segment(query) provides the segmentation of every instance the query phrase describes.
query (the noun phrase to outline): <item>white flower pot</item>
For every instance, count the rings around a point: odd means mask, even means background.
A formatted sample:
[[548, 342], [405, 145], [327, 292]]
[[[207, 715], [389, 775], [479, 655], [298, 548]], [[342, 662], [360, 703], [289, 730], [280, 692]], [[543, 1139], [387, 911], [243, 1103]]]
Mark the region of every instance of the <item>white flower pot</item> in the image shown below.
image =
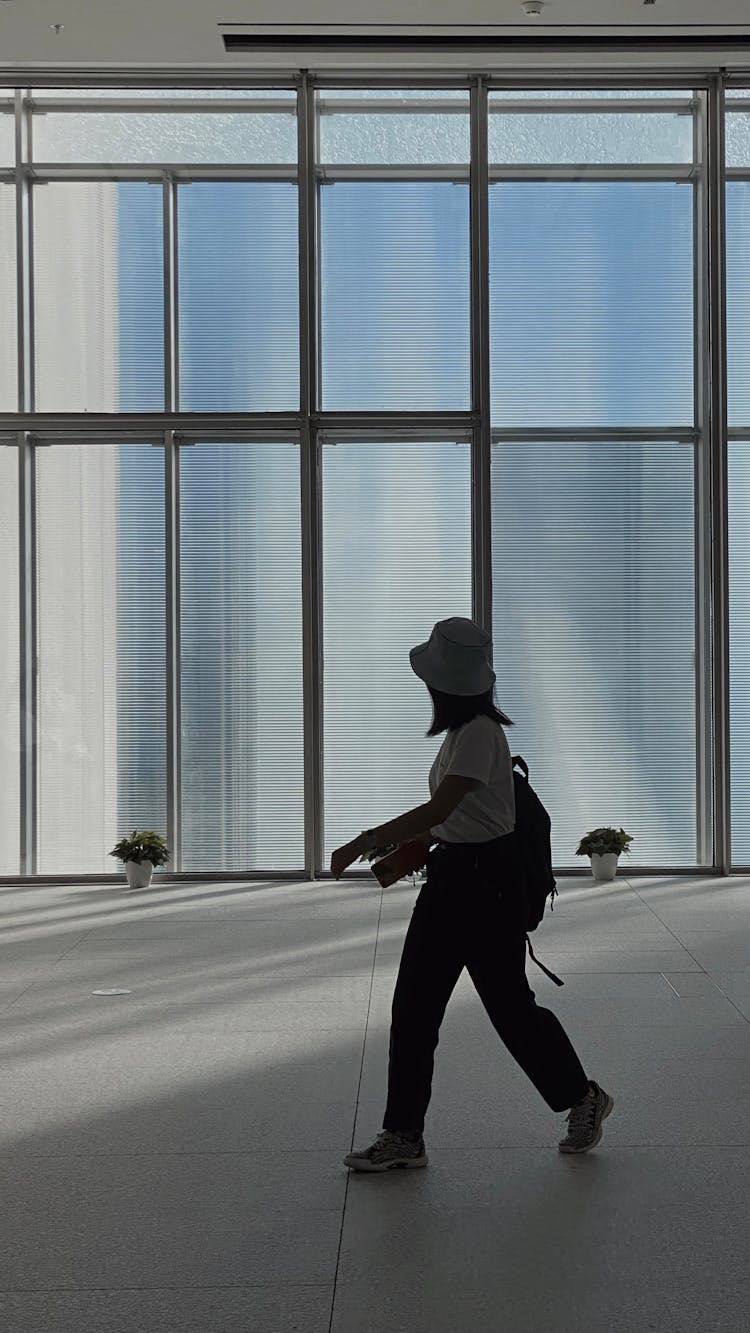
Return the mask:
[[124, 862], [125, 871], [129, 888], [134, 889], [147, 888], [150, 884], [154, 867], [150, 860], [144, 860], [143, 862], [127, 861]]
[[609, 881], [614, 880], [617, 871], [618, 857], [618, 853], [599, 854], [591, 853], [591, 867], [594, 880], [599, 881]]

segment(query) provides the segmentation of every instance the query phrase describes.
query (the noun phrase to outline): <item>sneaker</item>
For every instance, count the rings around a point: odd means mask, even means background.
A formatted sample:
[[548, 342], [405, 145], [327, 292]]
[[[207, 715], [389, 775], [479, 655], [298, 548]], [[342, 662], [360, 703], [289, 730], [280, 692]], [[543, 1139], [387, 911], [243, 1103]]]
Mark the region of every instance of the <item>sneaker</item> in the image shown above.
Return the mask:
[[602, 1122], [612, 1111], [614, 1103], [613, 1098], [602, 1089], [599, 1085], [592, 1081], [584, 1099], [571, 1109], [566, 1118], [568, 1125], [568, 1134], [559, 1144], [559, 1150], [564, 1153], [583, 1153], [595, 1147], [602, 1138]]
[[428, 1162], [423, 1138], [414, 1141], [394, 1132], [383, 1130], [378, 1135], [374, 1143], [365, 1150], [348, 1154], [344, 1159], [344, 1164], [356, 1171], [371, 1172], [382, 1172], [395, 1168], [413, 1168], [426, 1166]]

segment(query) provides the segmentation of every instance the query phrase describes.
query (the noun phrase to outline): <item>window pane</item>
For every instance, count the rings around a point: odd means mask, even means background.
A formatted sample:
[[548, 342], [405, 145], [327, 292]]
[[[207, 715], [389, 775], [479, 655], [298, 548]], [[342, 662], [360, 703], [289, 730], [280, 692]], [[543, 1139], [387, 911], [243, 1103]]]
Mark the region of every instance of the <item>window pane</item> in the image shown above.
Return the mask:
[[296, 104], [296, 93], [291, 89], [261, 89], [217, 87], [202, 89], [180, 87], [160, 88], [109, 87], [93, 88], [48, 88], [35, 88], [33, 95], [35, 102], [66, 99], [79, 100], [135, 99], [172, 101], [197, 100], [248, 100], [263, 99], [286, 100]]
[[0, 183], [0, 344], [2, 351], [0, 358], [0, 410], [16, 411], [18, 404], [16, 258], [15, 190], [12, 186]]
[[[447, 89], [428, 100], [422, 92], [370, 90], [366, 98], [359, 91], [341, 92], [332, 100], [327, 91], [319, 95], [320, 161], [329, 164], [405, 164], [468, 163], [470, 155], [469, 94]], [[372, 109], [372, 102], [384, 103], [387, 109]], [[348, 109], [340, 111], [335, 108], [344, 99]], [[362, 109], [351, 109], [351, 103], [362, 103]], [[441, 109], [432, 109], [438, 97]]]
[[429, 798], [428, 772], [443, 738], [424, 739], [432, 718], [429, 693], [410, 667], [408, 649], [428, 639], [435, 621], [455, 615], [471, 616], [471, 473], [469, 445], [392, 442], [339, 444], [323, 448], [323, 488], [325, 857], [364, 828], [390, 819]]
[[297, 158], [296, 120], [293, 106], [288, 113], [237, 113], [142, 112], [119, 111], [105, 112], [50, 111], [34, 118], [34, 157], [37, 162], [114, 163], [295, 163]]
[[277, 182], [207, 182], [178, 187], [180, 373], [180, 404], [183, 410], [220, 411], [278, 411], [299, 409], [299, 238], [296, 185]]
[[321, 187], [322, 385], [323, 407], [330, 410], [462, 410], [470, 407], [469, 298], [469, 187], [448, 182], [340, 182]]
[[725, 141], [726, 163], [727, 167], [750, 167], [750, 111], [733, 111], [725, 116]]
[[731, 181], [727, 184], [726, 235], [726, 267], [728, 418], [730, 426], [750, 425], [750, 181]]
[[731, 857], [735, 865], [750, 865], [750, 792], [748, 788], [747, 775], [750, 757], [750, 448], [747, 441], [730, 441], [728, 447], [730, 682], [731, 783], [730, 789], [731, 823]]
[[501, 113], [496, 110], [489, 116], [488, 135], [489, 157], [490, 163], [685, 163], [693, 160], [693, 123], [691, 115], [668, 112], [664, 114], [615, 112], [611, 113]]
[[688, 186], [662, 182], [523, 182], [496, 183], [490, 190], [490, 290], [492, 421], [498, 426], [655, 426], [693, 424], [694, 335], [693, 330], [693, 192]]
[[162, 191], [144, 183], [125, 182], [64, 183], [34, 188], [36, 408], [45, 411], [156, 411], [164, 407]]
[[0, 755], [0, 875], [19, 874], [20, 866], [20, 687], [19, 656], [20, 652], [19, 601], [18, 457], [16, 449], [0, 441], [0, 619], [3, 625], [0, 640], [0, 715], [3, 719]]
[[152, 829], [166, 836], [164, 469], [162, 450], [143, 444], [52, 446], [37, 451], [38, 532], [39, 766], [40, 873], [116, 873], [122, 867], [107, 855], [118, 839], [134, 829]]
[[[15, 152], [14, 117], [12, 109], [0, 108], [0, 167], [9, 167], [15, 164]], [[0, 100], [7, 95], [4, 90], [0, 89]]]
[[286, 444], [207, 444], [181, 449], [181, 527], [183, 868], [187, 870], [295, 870], [304, 867], [304, 829], [300, 477], [298, 446]]
[[530, 769], [530, 781], [552, 816], [553, 862], [560, 867], [586, 866], [574, 853], [583, 834], [598, 826], [622, 827], [633, 836], [631, 864], [689, 866], [696, 860], [695, 628], [693, 450], [682, 445], [629, 443], [496, 445], [493, 450], [492, 489], [495, 670], [498, 704], [515, 722]]

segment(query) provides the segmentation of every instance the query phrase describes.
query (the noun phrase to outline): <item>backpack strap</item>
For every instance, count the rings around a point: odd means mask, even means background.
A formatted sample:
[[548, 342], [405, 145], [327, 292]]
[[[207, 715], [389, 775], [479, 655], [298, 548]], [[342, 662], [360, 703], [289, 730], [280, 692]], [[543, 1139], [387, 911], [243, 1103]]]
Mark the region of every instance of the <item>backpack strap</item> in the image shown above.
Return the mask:
[[534, 962], [557, 986], [562, 987], [565, 983], [537, 960], [534, 954], [530, 938], [527, 933], [526, 940], [530, 956]]

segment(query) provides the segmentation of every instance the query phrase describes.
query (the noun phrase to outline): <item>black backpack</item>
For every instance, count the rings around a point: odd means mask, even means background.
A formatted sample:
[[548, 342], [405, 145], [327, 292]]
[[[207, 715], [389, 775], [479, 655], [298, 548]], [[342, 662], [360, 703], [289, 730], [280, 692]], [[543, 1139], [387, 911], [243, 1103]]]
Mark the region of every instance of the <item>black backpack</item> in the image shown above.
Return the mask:
[[528, 782], [528, 766], [521, 756], [512, 756], [516, 817], [515, 828], [519, 851], [519, 859], [525, 872], [523, 886], [526, 908], [526, 939], [531, 958], [559, 987], [565, 983], [536, 960], [529, 936], [538, 926], [544, 915], [547, 900], [550, 899], [550, 910], [554, 911], [554, 899], [557, 894], [556, 883], [552, 870], [551, 845], [550, 839], [551, 821], [549, 814]]

